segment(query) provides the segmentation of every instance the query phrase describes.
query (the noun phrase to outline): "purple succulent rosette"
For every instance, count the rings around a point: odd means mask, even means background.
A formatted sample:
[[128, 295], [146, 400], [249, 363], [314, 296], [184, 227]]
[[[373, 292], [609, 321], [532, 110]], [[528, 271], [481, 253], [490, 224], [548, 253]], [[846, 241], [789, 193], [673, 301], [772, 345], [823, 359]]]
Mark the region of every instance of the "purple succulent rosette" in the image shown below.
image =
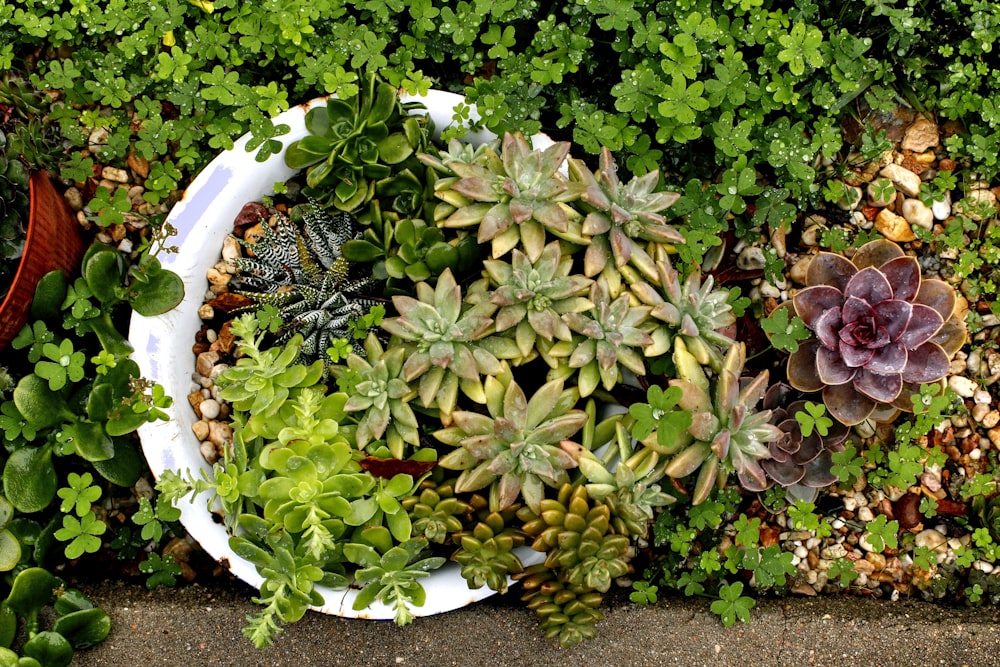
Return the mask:
[[805, 400], [788, 401], [792, 396], [799, 394], [791, 386], [780, 383], [771, 386], [765, 394], [763, 408], [771, 410], [770, 423], [778, 427], [782, 434], [780, 438], [768, 443], [770, 458], [759, 461], [771, 485], [783, 486], [790, 497], [809, 502], [815, 501], [817, 490], [837, 482], [838, 478], [832, 472], [832, 453], [842, 450], [850, 429], [843, 424], [835, 421], [827, 430], [825, 435], [814, 428], [808, 437], [803, 434], [801, 425], [794, 415], [805, 410]]
[[876, 240], [861, 246], [851, 261], [837, 254], [820, 252], [807, 268], [806, 287], [793, 296], [792, 307], [813, 334], [788, 360], [788, 382], [803, 392], [821, 391], [829, 413], [842, 424], [855, 425], [871, 417], [894, 416], [897, 410], [913, 410], [908, 397], [922, 384], [941, 381], [948, 373], [951, 358], [965, 341], [965, 327], [954, 314], [957, 298], [954, 289], [942, 280], [923, 279], [916, 258], [905, 255], [899, 246], [887, 240]]

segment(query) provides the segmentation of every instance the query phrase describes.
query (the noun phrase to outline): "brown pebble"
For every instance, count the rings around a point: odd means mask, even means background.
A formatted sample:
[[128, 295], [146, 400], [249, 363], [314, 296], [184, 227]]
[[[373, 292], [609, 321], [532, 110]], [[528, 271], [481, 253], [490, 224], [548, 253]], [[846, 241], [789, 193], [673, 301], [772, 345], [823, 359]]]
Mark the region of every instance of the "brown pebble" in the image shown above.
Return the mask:
[[192, 353], [197, 356], [197, 355], [210, 350], [210, 344], [206, 342], [200, 342], [196, 343], [192, 346]]
[[233, 226], [240, 231], [240, 237], [246, 228], [258, 225], [262, 219], [267, 219], [269, 214], [267, 208], [259, 202], [251, 202], [244, 205], [234, 220]]
[[221, 355], [212, 351], [199, 354], [196, 361], [196, 365], [195, 369], [197, 373], [203, 377], [208, 377], [210, 374], [214, 365], [219, 361]]
[[[202, 420], [198, 420], [192, 426], [192, 432], [199, 441], [203, 441], [207, 439], [209, 434], [209, 427], [208, 423]], [[196, 392], [201, 396], [200, 392]]]
[[141, 156], [136, 155], [134, 152], [130, 152], [127, 158], [127, 164], [133, 173], [143, 179], [148, 178], [150, 166], [147, 159]]
[[919, 510], [919, 505], [920, 499], [919, 495], [912, 493], [906, 493], [897, 500], [893, 505], [893, 511], [897, 521], [901, 527], [908, 530], [915, 527], [921, 523], [923, 518]]
[[231, 293], [224, 293], [209, 301], [207, 305], [214, 309], [216, 309], [228, 314], [251, 305], [252, 301], [247, 297]]
[[218, 447], [225, 446], [232, 442], [233, 433], [229, 424], [218, 421], [213, 421], [208, 423], [210, 428], [209, 441]]
[[938, 166], [938, 171], [947, 171], [954, 172], [958, 164], [953, 160], [948, 158], [944, 158], [939, 161]]
[[200, 390], [195, 390], [188, 394], [188, 401], [198, 418], [201, 419], [200, 403], [205, 399]]
[[219, 349], [226, 353], [231, 353], [236, 340], [236, 338], [231, 329], [231, 321], [227, 321], [220, 329], [218, 333], [217, 343], [219, 344]]

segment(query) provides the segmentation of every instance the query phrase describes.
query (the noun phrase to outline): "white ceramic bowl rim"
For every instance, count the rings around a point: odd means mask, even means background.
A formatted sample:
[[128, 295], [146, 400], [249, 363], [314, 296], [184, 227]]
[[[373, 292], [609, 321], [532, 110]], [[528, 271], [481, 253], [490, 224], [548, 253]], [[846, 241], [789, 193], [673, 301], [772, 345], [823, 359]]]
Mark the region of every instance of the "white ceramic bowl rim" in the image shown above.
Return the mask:
[[[250, 134], [238, 139], [233, 149], [221, 153], [196, 177], [166, 220], [176, 228], [179, 253], [160, 256], [164, 267], [177, 273], [184, 281], [187, 293], [177, 308], [163, 315], [149, 318], [135, 314], [131, 320], [130, 340], [135, 349], [134, 357], [144, 376], [161, 384], [173, 399], [173, 406], [166, 410], [170, 420], [147, 424], [139, 429], [143, 451], [154, 477], [159, 478], [166, 469], [199, 476], [199, 470], [212, 473], [191, 430], [195, 416], [186, 398], [193, 389], [194, 356], [191, 350], [195, 335], [201, 324], [197, 312], [203, 301], [207, 269], [219, 261], [221, 246], [243, 204], [273, 193], [273, 185], [288, 180], [296, 172], [284, 164], [283, 151], [262, 162], [255, 162], [254, 153], [245, 151]], [[206, 492], [194, 498], [186, 497], [177, 503], [185, 529], [214, 558], [242, 580], [258, 588], [263, 580], [253, 564], [236, 555], [228, 544], [229, 534], [207, 508], [210, 495]], [[422, 582], [427, 592], [426, 604], [413, 610], [418, 617], [449, 611], [493, 595], [489, 588], [470, 590], [457, 565], [450, 562]], [[314, 609], [338, 616], [388, 620], [395, 616], [393, 609], [377, 602], [358, 612], [351, 607], [359, 591], [353, 587], [343, 592], [317, 586], [325, 602]], [[438, 131], [453, 124], [453, 109], [464, 100], [463, 96], [433, 89], [423, 96], [403, 96], [404, 101], [423, 102]], [[281, 138], [283, 145], [307, 135], [304, 120], [309, 107], [325, 103], [327, 98], [318, 98], [274, 117], [274, 124], [287, 124], [291, 130]], [[540, 562], [544, 556], [523, 546], [517, 553], [525, 565]], [[481, 143], [496, 137], [485, 130], [467, 135], [468, 142]], [[541, 135], [533, 139], [536, 148], [544, 148], [549, 139]], [[479, 119], [473, 108], [472, 120]]]

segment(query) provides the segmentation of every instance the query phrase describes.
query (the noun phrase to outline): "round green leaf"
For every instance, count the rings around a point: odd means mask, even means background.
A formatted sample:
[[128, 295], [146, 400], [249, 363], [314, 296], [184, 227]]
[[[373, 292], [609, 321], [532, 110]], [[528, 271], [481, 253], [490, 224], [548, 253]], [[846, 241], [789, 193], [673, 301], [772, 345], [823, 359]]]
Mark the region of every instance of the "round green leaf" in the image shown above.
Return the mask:
[[184, 286], [183, 281], [177, 274], [167, 270], [163, 270], [148, 275], [145, 283], [133, 285], [133, 294], [129, 300], [133, 309], [140, 314], [148, 317], [162, 314], [176, 307], [184, 297]]
[[53, 631], [44, 631], [37, 634], [26, 642], [22, 648], [22, 653], [26, 656], [34, 658], [47, 667], [67, 667], [73, 658], [73, 648], [69, 641], [62, 635]]
[[47, 447], [38, 448], [24, 447], [13, 452], [8, 459], [4, 468], [3, 479], [4, 492], [7, 498], [18, 511], [25, 513], [37, 512], [47, 507], [55, 496], [58, 485], [58, 481], [51, 457], [51, 449]]
[[58, 269], [45, 274], [39, 281], [36, 287], [34, 296], [31, 306], [30, 315], [31, 319], [42, 319], [54, 317], [60, 313], [62, 304], [66, 296], [68, 283], [64, 272]]
[[0, 572], [7, 572], [13, 569], [19, 563], [21, 556], [21, 547], [20, 543], [14, 535], [8, 530], [0, 530]]
[[108, 247], [103, 247], [89, 255], [85, 260], [82, 272], [88, 286], [96, 298], [105, 304], [112, 304], [121, 300], [120, 292], [125, 275], [125, 263], [120, 253], [115, 249]]
[[135, 445], [125, 438], [112, 438], [113, 456], [107, 460], [93, 461], [92, 465], [104, 478], [121, 487], [132, 487], [142, 474], [144, 463]]
[[107, 613], [98, 608], [92, 608], [69, 613], [59, 618], [53, 626], [52, 630], [66, 638], [74, 649], [87, 648], [98, 644], [107, 637], [111, 629], [111, 620]]
[[34, 374], [29, 374], [21, 379], [13, 392], [14, 403], [21, 415], [37, 430], [51, 427], [63, 421], [63, 400], [60, 394], [50, 389], [46, 380]]

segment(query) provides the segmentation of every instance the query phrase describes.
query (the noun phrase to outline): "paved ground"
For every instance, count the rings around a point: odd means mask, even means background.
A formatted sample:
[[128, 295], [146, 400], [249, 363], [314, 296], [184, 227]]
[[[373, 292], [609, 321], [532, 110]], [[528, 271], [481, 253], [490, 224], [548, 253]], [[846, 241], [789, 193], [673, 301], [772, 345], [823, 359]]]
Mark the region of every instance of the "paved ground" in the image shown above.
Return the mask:
[[83, 586], [94, 601], [108, 611], [114, 622], [113, 632], [103, 645], [78, 653], [73, 666], [126, 666], [183, 665], [187, 667], [281, 665], [402, 666], [406, 667], [588, 665], [614, 666], [703, 665], [823, 665], [876, 667], [959, 666], [980, 667], [1000, 664], [1000, 612], [993, 610], [962, 611], [916, 602], [889, 603], [857, 598], [801, 598], [759, 602], [750, 623], [724, 628], [703, 600], [669, 599], [649, 608], [631, 604], [620, 593], [607, 602], [597, 639], [565, 651], [539, 633], [532, 613], [519, 606], [515, 597], [495, 598], [443, 615], [419, 619], [403, 629], [386, 622], [339, 619], [312, 613], [285, 630], [274, 647], [258, 652], [240, 633], [246, 616], [255, 612], [251, 590], [236, 582], [149, 592], [143, 587], [116, 583]]

